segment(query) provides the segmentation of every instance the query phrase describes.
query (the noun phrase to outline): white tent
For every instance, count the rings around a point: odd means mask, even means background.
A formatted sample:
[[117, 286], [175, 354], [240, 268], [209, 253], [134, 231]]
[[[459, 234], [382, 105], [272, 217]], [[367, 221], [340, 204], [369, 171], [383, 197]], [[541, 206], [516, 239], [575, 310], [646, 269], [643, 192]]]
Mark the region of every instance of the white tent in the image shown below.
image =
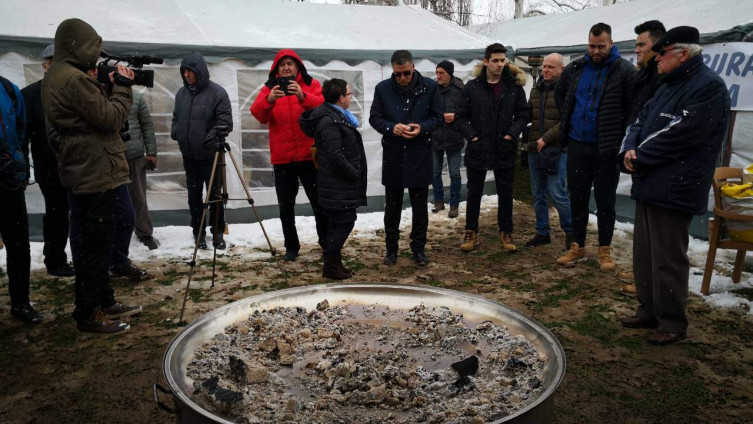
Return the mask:
[[[151, 109], [157, 133], [159, 154], [158, 171], [148, 174], [148, 191], [150, 210], [155, 211], [157, 223], [183, 222], [182, 213], [187, 213], [185, 178], [177, 144], [169, 136], [174, 96], [182, 84], [178, 69], [181, 57], [187, 52], [198, 51], [210, 62], [211, 78], [227, 90], [234, 108], [234, 130], [229, 139], [233, 154], [242, 164], [246, 181], [250, 181], [256, 205], [276, 205], [268, 147], [267, 128], [250, 115], [249, 108], [266, 79], [275, 53], [279, 48], [294, 48], [302, 58], [310, 74], [320, 81], [335, 77], [349, 81], [355, 92], [353, 110], [359, 118], [369, 163], [369, 196], [382, 195], [380, 135], [367, 124], [375, 84], [391, 75], [389, 59], [393, 50], [408, 49], [414, 53], [417, 69], [425, 75], [433, 76], [435, 64], [444, 59], [452, 59], [461, 78], [468, 74], [490, 40], [416, 7], [351, 6], [279, 1], [225, 0], [211, 4], [198, 0], [139, 0], [117, 1], [83, 0], [6, 0], [0, 18], [0, 73], [23, 88], [43, 76], [39, 56], [45, 45], [51, 42], [58, 24], [66, 18], [77, 17], [91, 24], [103, 38], [106, 51], [117, 54], [136, 52], [164, 57], [166, 64], [146, 67], [155, 70], [155, 87], [150, 89], [139, 87]], [[27, 203], [30, 214], [43, 213], [43, 201], [39, 190], [33, 186], [28, 190]], [[235, 173], [228, 172], [228, 186], [231, 198], [245, 197]], [[230, 202], [230, 208], [248, 207], [246, 201]], [[371, 202], [370, 209], [380, 209], [381, 202]], [[276, 208], [270, 208], [265, 216], [276, 213]], [[297, 201], [305, 203], [302, 193]]]

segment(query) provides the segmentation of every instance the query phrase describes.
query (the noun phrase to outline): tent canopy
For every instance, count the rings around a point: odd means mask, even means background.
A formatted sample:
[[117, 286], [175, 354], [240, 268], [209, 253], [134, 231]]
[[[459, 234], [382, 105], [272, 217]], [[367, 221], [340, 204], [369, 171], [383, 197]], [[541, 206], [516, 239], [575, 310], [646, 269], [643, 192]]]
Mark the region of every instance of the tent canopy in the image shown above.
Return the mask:
[[704, 44], [725, 41], [746, 41], [753, 37], [753, 2], [736, 0], [637, 0], [631, 2], [573, 12], [512, 20], [472, 27], [479, 33], [512, 46], [515, 50], [517, 55], [542, 54], [557, 52], [564, 54], [584, 52], [589, 28], [600, 21], [612, 26], [612, 37], [621, 50], [632, 50], [636, 36], [634, 32], [635, 26], [645, 21], [653, 19], [662, 21], [667, 29], [682, 25], [690, 25], [698, 28]]
[[139, 0], [117, 1], [87, 0], [68, 1], [52, 0], [6, 0], [0, 20], [0, 53], [12, 51], [36, 57], [44, 46], [52, 40], [59, 22], [70, 17], [77, 17], [91, 24], [103, 38], [106, 49], [118, 52], [134, 52], [176, 58], [189, 51], [200, 50], [210, 61], [231, 56], [254, 64], [266, 60], [282, 47], [300, 50], [311, 62], [323, 64], [335, 58], [351, 64], [368, 59], [387, 64], [391, 54], [396, 49], [410, 49], [418, 60], [452, 57], [459, 61], [466, 62], [477, 59], [491, 41], [483, 36], [440, 18], [419, 7], [385, 7], [254, 0], [224, 0], [208, 5], [205, 0]]

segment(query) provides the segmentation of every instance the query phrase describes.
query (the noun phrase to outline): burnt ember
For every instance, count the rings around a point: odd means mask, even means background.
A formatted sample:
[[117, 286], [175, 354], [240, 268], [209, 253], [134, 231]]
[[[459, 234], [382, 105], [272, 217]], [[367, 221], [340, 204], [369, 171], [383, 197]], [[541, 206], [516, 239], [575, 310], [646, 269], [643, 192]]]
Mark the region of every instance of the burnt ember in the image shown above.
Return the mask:
[[326, 299], [309, 311], [302, 308], [280, 308], [254, 311], [246, 320], [226, 328], [196, 350], [186, 373], [194, 382], [194, 398], [207, 409], [221, 415], [227, 414], [248, 423], [274, 423], [283, 422], [312, 424], [337, 423], [392, 424], [425, 423], [476, 424], [488, 423], [514, 413], [536, 399], [545, 389], [542, 372], [548, 361], [524, 337], [510, 333], [507, 328], [488, 321], [475, 325], [446, 308], [431, 308], [421, 305], [407, 310], [357, 305], [332, 305]]

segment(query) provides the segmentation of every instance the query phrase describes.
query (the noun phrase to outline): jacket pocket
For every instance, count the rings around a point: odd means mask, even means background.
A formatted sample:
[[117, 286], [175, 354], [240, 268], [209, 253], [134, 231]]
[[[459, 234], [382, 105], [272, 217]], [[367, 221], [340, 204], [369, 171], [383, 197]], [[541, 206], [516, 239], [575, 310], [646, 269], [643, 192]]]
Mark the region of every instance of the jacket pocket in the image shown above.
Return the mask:
[[107, 161], [104, 170], [108, 172], [104, 172], [109, 175], [112, 179], [116, 179], [118, 177], [116, 175], [118, 167], [119, 160], [118, 156], [123, 156], [125, 159], [125, 153], [126, 149], [124, 143], [118, 141], [110, 143], [104, 145], [106, 152]]

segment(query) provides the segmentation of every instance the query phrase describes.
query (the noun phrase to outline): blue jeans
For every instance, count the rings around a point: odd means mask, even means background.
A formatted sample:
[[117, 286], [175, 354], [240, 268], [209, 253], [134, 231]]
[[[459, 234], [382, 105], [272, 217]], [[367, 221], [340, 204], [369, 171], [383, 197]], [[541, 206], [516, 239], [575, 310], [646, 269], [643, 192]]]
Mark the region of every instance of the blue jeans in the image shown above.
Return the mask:
[[432, 149], [433, 155], [433, 184], [432, 182], [434, 201], [436, 203], [444, 203], [444, 190], [442, 178], [443, 162], [443, 158], [446, 151], [448, 168], [451, 182], [450, 187], [450, 206], [458, 206], [460, 201], [461, 181], [460, 165], [461, 167], [461, 149], [453, 150], [440, 150]]
[[528, 153], [531, 185], [534, 202], [534, 209], [536, 217], [536, 233], [546, 236], [550, 235], [549, 216], [549, 206], [547, 198], [548, 193], [559, 215], [561, 228], [566, 233], [572, 233], [572, 216], [567, 184], [567, 153], [563, 152], [560, 157], [558, 174], [552, 175], [546, 175], [536, 168], [539, 157], [538, 153]]

